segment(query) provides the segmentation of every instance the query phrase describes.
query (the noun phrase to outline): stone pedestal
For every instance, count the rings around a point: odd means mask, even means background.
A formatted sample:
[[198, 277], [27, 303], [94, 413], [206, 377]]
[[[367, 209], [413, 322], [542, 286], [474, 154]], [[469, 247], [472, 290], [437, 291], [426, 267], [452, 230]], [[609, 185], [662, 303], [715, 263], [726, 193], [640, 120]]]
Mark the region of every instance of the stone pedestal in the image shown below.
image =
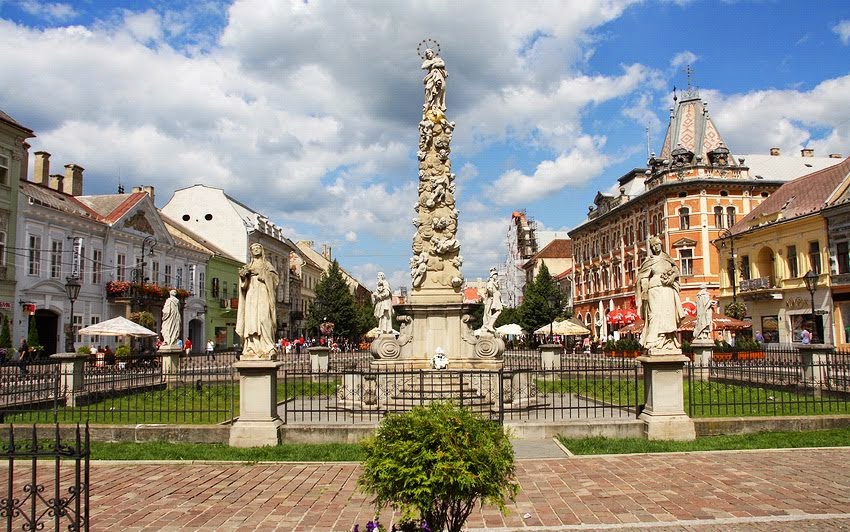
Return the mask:
[[308, 350], [311, 363], [311, 371], [315, 373], [322, 372], [327, 372], [329, 367], [329, 359], [330, 347], [310, 347]]
[[168, 387], [172, 387], [177, 384], [180, 364], [180, 355], [184, 352], [176, 346], [164, 346], [159, 348], [158, 353], [161, 359], [163, 377], [166, 382]]
[[714, 342], [709, 339], [702, 339], [694, 341], [691, 345], [693, 349], [693, 365], [696, 379], [705, 381], [709, 379], [709, 366], [712, 358], [714, 347]]
[[60, 367], [59, 383], [60, 389], [60, 394], [64, 397], [66, 406], [72, 407], [76, 407], [76, 394], [83, 391], [83, 378], [85, 361], [89, 358], [88, 354], [69, 353], [58, 353], [50, 356], [51, 359], [59, 361]]
[[544, 344], [540, 346], [541, 364], [542, 369], [546, 370], [559, 369], [561, 368], [561, 357], [560, 355], [562, 346], [558, 344]]
[[238, 361], [232, 365], [239, 372], [240, 388], [240, 409], [239, 418], [231, 425], [229, 444], [235, 447], [251, 447], [275, 445], [280, 444], [280, 428], [283, 423], [277, 412], [277, 370], [284, 362], [250, 360], [252, 361]]
[[830, 344], [795, 344], [799, 351], [804, 380], [808, 385], [813, 386], [815, 393], [819, 394], [823, 386], [827, 384], [827, 356], [834, 351], [834, 346]]
[[644, 366], [645, 408], [639, 418], [644, 421], [647, 438], [651, 440], [672, 440], [687, 441], [694, 440], [696, 436], [693, 422], [684, 411], [683, 382], [683, 368], [688, 359], [681, 354], [642, 356], [637, 359]]

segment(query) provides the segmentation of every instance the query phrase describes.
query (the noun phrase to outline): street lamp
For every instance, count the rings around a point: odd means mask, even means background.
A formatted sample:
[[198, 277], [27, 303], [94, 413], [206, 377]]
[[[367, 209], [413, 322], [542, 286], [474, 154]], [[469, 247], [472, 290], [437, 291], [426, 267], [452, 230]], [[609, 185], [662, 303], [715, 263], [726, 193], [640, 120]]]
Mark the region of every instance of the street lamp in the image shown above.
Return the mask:
[[729, 274], [733, 292], [733, 303], [737, 303], [736, 273], [735, 261], [734, 240], [732, 233], [729, 229], [724, 229], [719, 234], [721, 241], [720, 246], [725, 249], [726, 243], [726, 239], [729, 239], [732, 260], [731, 261], [731, 266]]
[[809, 270], [804, 277], [805, 284], [807, 289], [810, 293], [811, 297], [812, 331], [812, 343], [818, 343], [817, 338], [817, 329], [815, 321], [815, 306], [814, 295], [817, 288], [818, 275], [813, 270]]
[[70, 313], [68, 333], [65, 340], [65, 352], [74, 352], [74, 330], [73, 326], [74, 304], [79, 295], [81, 284], [78, 278], [74, 277], [67, 277], [65, 287], [67, 295], [70, 301]]

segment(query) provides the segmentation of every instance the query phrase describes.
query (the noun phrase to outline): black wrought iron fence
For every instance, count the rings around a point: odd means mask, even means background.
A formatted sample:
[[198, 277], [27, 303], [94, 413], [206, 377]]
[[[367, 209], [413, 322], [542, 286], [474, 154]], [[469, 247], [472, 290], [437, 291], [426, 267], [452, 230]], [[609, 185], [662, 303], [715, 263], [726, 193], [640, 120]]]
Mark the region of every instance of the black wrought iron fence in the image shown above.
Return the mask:
[[407, 411], [414, 407], [440, 400], [451, 401], [498, 421], [513, 420], [534, 421], [597, 418], [621, 418], [636, 417], [641, 398], [640, 391], [640, 366], [632, 364], [575, 364], [551, 370], [535, 369], [490, 371], [456, 370], [435, 371], [411, 368], [401, 364], [374, 371], [353, 370], [347, 371], [307, 372], [284, 370], [279, 373], [279, 400], [283, 402], [279, 410], [285, 423], [375, 423], [388, 413]]
[[89, 464], [90, 454], [88, 425], [82, 430], [79, 425], [70, 440], [61, 438], [58, 424], [48, 435], [33, 426], [31, 430], [18, 428], [9, 425], [0, 446], [7, 462], [5, 492], [0, 502], [0, 517], [6, 522], [6, 530], [42, 530], [51, 526], [56, 530], [89, 530], [89, 491], [90, 485]]
[[773, 346], [767, 349], [751, 351], [731, 350], [714, 354], [708, 363], [693, 362], [687, 367], [686, 398], [689, 414], [693, 417], [808, 415], [850, 413], [850, 353], [833, 349], [812, 353], [799, 350], [792, 346], [785, 347]]
[[163, 370], [162, 360], [154, 357], [118, 359], [113, 365], [102, 365], [85, 360], [76, 367], [72, 364], [50, 364], [24, 374], [0, 366], [0, 415], [6, 422], [61, 423], [96, 423], [135, 424], [140, 423], [205, 424], [226, 423], [232, 421], [238, 410], [238, 382], [235, 371], [229, 363], [200, 359], [181, 360], [178, 364]]

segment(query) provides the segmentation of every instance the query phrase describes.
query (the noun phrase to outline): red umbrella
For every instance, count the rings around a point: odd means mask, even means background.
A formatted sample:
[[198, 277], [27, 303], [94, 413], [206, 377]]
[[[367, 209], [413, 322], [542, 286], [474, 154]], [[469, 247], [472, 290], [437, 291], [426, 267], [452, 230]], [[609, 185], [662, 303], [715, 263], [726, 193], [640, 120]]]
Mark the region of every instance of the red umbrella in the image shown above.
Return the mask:
[[607, 324], [618, 325], [624, 323], [623, 318], [624, 311], [618, 308], [611, 311], [607, 314]]
[[641, 333], [643, 329], [644, 324], [643, 320], [638, 317], [634, 322], [625, 326], [619, 330], [619, 335], [628, 334]]
[[695, 303], [688, 301], [682, 303], [682, 307], [688, 317], [695, 317], [697, 313]]
[[631, 324], [635, 322], [640, 319], [635, 309], [628, 308], [623, 310], [622, 319], [622, 323], [627, 324]]
[[[739, 330], [752, 327], [752, 323], [740, 320], [716, 313], [712, 318], [712, 327], [714, 331], [731, 330]], [[694, 317], [687, 317], [680, 323], [679, 330], [682, 331], [693, 331], [694, 329], [696, 318]]]

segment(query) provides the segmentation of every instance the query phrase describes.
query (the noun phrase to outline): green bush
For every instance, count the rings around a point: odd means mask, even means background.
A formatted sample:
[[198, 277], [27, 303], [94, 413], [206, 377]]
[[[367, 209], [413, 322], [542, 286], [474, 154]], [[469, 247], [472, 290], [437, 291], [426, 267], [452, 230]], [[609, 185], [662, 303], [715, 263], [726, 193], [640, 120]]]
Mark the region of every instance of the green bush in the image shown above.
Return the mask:
[[362, 443], [366, 456], [358, 485], [363, 492], [373, 496], [377, 512], [388, 506], [399, 509], [404, 517], [424, 520], [434, 530], [460, 531], [477, 502], [496, 505], [504, 514], [506, 499], [513, 500], [520, 489], [515, 477], [513, 447], [500, 425], [449, 403], [436, 402], [403, 414], [389, 415], [381, 421], [375, 434]]
[[749, 336], [737, 336], [736, 339], [736, 346], [738, 350], [743, 351], [762, 351], [764, 347], [751, 337]]
[[117, 347], [115, 351], [115, 356], [118, 358], [129, 358], [131, 350], [129, 346], [121, 344]]
[[9, 318], [3, 314], [2, 319], [2, 327], [0, 327], [0, 348], [12, 348], [11, 330], [10, 332]]
[[90, 348], [87, 346], [84, 345], [79, 347], [76, 349], [77, 354], [82, 354], [89, 355], [90, 353]]

